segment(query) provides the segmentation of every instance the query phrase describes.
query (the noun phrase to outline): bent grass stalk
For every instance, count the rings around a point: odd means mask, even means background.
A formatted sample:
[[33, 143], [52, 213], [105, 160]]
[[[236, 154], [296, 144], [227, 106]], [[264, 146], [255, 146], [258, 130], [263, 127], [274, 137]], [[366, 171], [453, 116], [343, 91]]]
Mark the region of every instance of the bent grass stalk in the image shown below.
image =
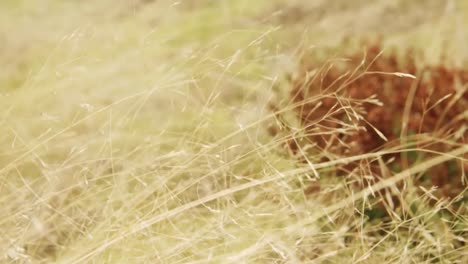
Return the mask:
[[[285, 172], [278, 176], [261, 180], [257, 180], [226, 189], [167, 211], [164, 213], [143, 221], [138, 225], [105, 242], [105, 243], [95, 249], [87, 250], [85, 254], [59, 263], [67, 263], [78, 264], [104, 251], [109, 247], [121, 241], [125, 238], [135, 234], [155, 224], [168, 219], [185, 211], [234, 193], [252, 188], [302, 173], [311, 171], [310, 169], [302, 168]], [[468, 145], [465, 145], [450, 152], [425, 161], [418, 164], [379, 182], [340, 202], [322, 209], [304, 221], [300, 223], [301, 227], [315, 222], [319, 219], [354, 203], [359, 200], [364, 199], [373, 193], [386, 188], [390, 187], [414, 174], [422, 172], [434, 166], [448, 161], [452, 159], [456, 159], [468, 152]], [[315, 169], [319, 169], [367, 158], [376, 158], [389, 152], [378, 152], [340, 159], [332, 161], [315, 164]]]

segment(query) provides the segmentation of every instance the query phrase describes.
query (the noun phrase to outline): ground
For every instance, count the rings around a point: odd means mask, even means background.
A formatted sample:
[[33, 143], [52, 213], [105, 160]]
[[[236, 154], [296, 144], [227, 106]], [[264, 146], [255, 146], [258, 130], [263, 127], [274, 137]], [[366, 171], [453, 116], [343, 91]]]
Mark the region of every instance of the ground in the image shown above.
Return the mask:
[[[465, 204], [452, 209], [444, 199], [430, 204], [430, 190], [423, 192], [416, 186], [408, 186], [404, 198], [411, 210], [396, 208], [386, 217], [371, 215], [375, 191], [393, 187], [415, 174], [455, 157], [465, 163], [466, 144], [453, 152], [422, 161], [364, 190], [358, 189], [343, 177], [334, 177], [335, 165], [348, 162], [349, 156], [315, 164], [302, 164], [284, 147], [293, 132], [273, 136], [268, 130], [279, 122], [270, 103], [285, 101], [290, 87], [290, 78], [296, 78], [303, 60], [322, 61], [339, 58], [344, 50], [365, 51], [365, 42], [379, 39], [388, 51], [412, 48], [418, 50], [422, 64], [440, 63], [461, 68], [468, 66], [468, 1], [439, 1], [361, 1], [209, 0], [60, 1], [56, 0], [24, 1], [5, 0], [0, 3], [0, 124], [2, 128], [0, 143], [0, 263], [389, 263], [467, 263], [468, 259], [466, 242], [468, 225]], [[382, 153], [370, 152], [349, 159], [379, 158]], [[318, 185], [317, 189], [311, 196], [304, 191]]]

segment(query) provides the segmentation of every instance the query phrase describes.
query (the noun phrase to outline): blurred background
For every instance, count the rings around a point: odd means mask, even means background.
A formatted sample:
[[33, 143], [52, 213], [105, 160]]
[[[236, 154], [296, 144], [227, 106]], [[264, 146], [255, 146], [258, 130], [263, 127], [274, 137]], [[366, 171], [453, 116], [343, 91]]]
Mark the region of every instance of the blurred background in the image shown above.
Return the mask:
[[[466, 67], [468, 62], [468, 0], [363, 1], [327, 0], [179, 0], [123, 0], [115, 1], [1, 0], [0, 5], [0, 187], [0, 250], [2, 263], [241, 263], [353, 262], [375, 263], [383, 259], [389, 263], [466, 263], [466, 216], [453, 212], [449, 221], [441, 217], [434, 220], [432, 208], [421, 204], [407, 220], [396, 217], [387, 223], [366, 221], [363, 215], [365, 204], [347, 205], [321, 219], [315, 214], [353, 195], [354, 191], [340, 180], [324, 180], [321, 193], [314, 201], [303, 196], [305, 173], [295, 174], [296, 160], [279, 152], [286, 138], [273, 140], [265, 128], [275, 121], [267, 106], [272, 100], [280, 100], [289, 78], [295, 75], [303, 59], [320, 62], [355, 50], [364, 52], [366, 44], [379, 40], [385, 49], [398, 51], [413, 48], [420, 54], [421, 63]], [[296, 176], [287, 178], [274, 178], [282, 173]], [[381, 234], [382, 224], [392, 231]]]

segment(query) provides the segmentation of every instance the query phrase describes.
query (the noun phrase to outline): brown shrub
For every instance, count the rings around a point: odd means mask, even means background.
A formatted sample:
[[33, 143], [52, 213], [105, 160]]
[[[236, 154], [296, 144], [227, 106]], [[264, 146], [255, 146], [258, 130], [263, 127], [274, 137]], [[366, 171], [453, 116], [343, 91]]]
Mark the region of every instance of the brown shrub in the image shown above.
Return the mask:
[[[419, 67], [411, 50], [400, 56], [394, 53], [387, 56], [382, 55], [380, 45], [376, 44], [368, 48], [365, 57], [361, 53], [350, 56], [348, 62], [330, 62], [319, 68], [308, 62], [302, 66], [303, 73], [293, 81], [290, 97], [294, 112], [304, 130], [306, 141], [315, 145], [315, 153], [319, 151], [333, 157], [344, 157], [362, 154], [384, 149], [403, 150], [382, 157], [388, 167], [382, 170], [382, 162], [372, 161], [358, 162], [337, 168], [340, 174], [348, 174], [352, 171], [374, 176], [374, 180], [385, 176], [383, 171], [397, 172], [424, 158], [436, 155], [430, 151], [445, 153], [467, 142], [468, 71], [454, 68], [450, 69], [441, 65]], [[437, 186], [436, 197], [454, 197], [465, 190], [468, 164], [459, 160], [431, 168], [424, 174], [414, 178], [414, 183], [427, 188]], [[300, 147], [299, 140], [293, 139], [287, 144], [294, 154]], [[361, 171], [365, 163], [368, 171]], [[409, 148], [418, 150], [409, 152]], [[366, 185], [363, 179], [360, 184]], [[465, 162], [468, 157], [464, 155]]]

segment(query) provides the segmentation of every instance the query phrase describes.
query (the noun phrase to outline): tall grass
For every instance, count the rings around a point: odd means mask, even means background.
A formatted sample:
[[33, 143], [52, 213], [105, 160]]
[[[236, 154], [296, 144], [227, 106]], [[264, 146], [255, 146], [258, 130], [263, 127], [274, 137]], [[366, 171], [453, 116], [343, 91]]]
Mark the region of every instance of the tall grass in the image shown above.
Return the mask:
[[[413, 26], [385, 25], [393, 30], [386, 37], [387, 43], [423, 47], [429, 60], [440, 60], [440, 53], [446, 53], [461, 65], [466, 62], [464, 47], [466, 18], [462, 0], [441, 8], [431, 0], [431, 16], [426, 18], [419, 13], [420, 6], [407, 5], [402, 0], [393, 6], [383, 1], [367, 4], [361, 2], [351, 9], [337, 1], [309, 3], [284, 1], [89, 1], [71, 2], [45, 0], [41, 1], [3, 1], [0, 5], [0, 63], [5, 66], [0, 72], [0, 122], [2, 129], [0, 142], [0, 262], [5, 263], [374, 263], [466, 263], [466, 216], [452, 210], [444, 199], [430, 207], [431, 189], [421, 196], [414, 185], [405, 197], [412, 210], [410, 215], [397, 209], [386, 222], [368, 216], [366, 209], [376, 202], [372, 194], [447, 160], [462, 157], [468, 150], [466, 146], [424, 161], [360, 192], [342, 178], [332, 177], [335, 164], [382, 156], [382, 152], [319, 163], [321, 152], [309, 158], [313, 163], [302, 165], [284, 149], [284, 143], [302, 129], [272, 137], [267, 128], [278, 121], [268, 107], [269, 102], [279, 99], [289, 89], [284, 77], [293, 72], [301, 54], [323, 47], [336, 46], [344, 37], [373, 35], [381, 30], [377, 25], [386, 10], [403, 10], [402, 20]], [[308, 196], [303, 190], [319, 182], [321, 190]], [[306, 16], [320, 7], [326, 17]], [[292, 10], [307, 10], [298, 20]]]

